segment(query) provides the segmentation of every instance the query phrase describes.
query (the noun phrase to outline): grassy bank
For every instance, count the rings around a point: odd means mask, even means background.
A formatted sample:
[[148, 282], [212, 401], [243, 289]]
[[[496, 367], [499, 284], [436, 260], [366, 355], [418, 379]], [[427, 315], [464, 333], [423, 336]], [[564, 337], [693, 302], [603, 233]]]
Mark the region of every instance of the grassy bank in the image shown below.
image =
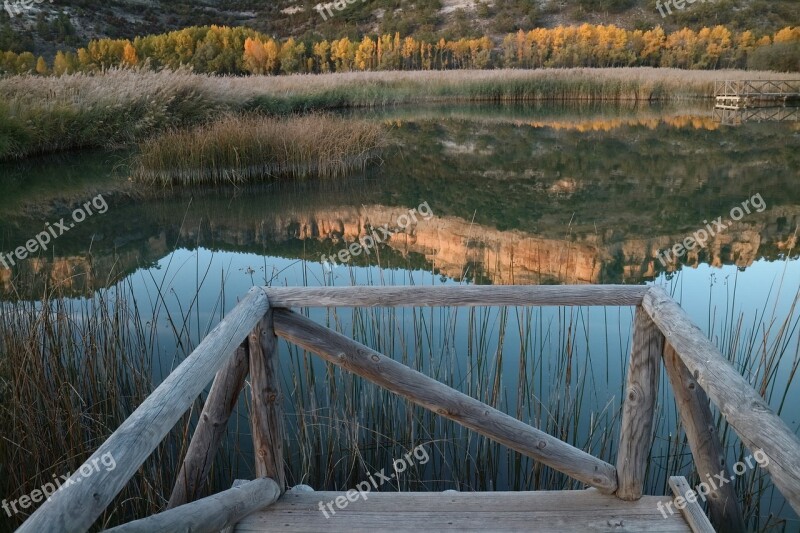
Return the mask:
[[240, 183], [271, 177], [337, 177], [365, 165], [386, 142], [384, 128], [378, 123], [313, 114], [305, 116], [281, 118], [228, 116], [218, 121], [190, 130], [175, 130], [154, 137], [142, 142], [134, 164], [134, 179], [145, 182], [167, 185], [182, 185]]
[[143, 141], [160, 132], [203, 124], [223, 114], [253, 111], [269, 114], [303, 113], [318, 110], [372, 107], [428, 102], [522, 102], [526, 101], [645, 102], [706, 98], [711, 96], [715, 79], [762, 79], [776, 76], [766, 72], [738, 71], [690, 71], [674, 69], [621, 68], [617, 69], [556, 69], [471, 71], [379, 72], [285, 76], [221, 77], [193, 74], [189, 72], [116, 70], [94, 75], [81, 74], [57, 77], [18, 76], [0, 79], [0, 92], [4, 97], [0, 105], [0, 160], [28, 157], [37, 154], [87, 147], [118, 147]]

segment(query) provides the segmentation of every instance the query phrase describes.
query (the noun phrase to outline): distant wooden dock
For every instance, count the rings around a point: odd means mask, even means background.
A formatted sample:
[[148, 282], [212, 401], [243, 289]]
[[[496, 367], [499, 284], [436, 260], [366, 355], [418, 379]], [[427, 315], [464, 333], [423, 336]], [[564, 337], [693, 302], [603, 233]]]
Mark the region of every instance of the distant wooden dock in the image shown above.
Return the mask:
[[791, 102], [800, 102], [800, 80], [728, 80], [724, 81], [716, 81], [714, 91], [717, 108], [735, 110], [756, 107], [785, 105]]
[[[100, 471], [54, 493], [18, 530], [24, 533], [47, 531], [86, 532], [213, 379], [213, 383], [165, 511], [112, 529], [118, 532], [312, 531], [319, 532], [381, 530], [415, 532], [471, 529], [489, 531], [714, 532], [741, 532], [746, 529], [733, 483], [712, 485], [706, 494], [711, 523], [695, 499], [687, 497], [670, 515], [660, 510], [674, 503], [670, 496], [642, 494], [653, 439], [661, 370], [668, 376], [696, 469], [703, 480], [717, 474], [733, 479], [709, 404], [714, 405], [747, 447], [765, 453], [773, 483], [794, 510], [800, 512], [800, 440], [662, 288], [643, 286], [449, 286], [429, 287], [254, 288], [79, 469], [88, 468], [106, 453], [116, 458], [116, 469]], [[444, 306], [635, 306], [632, 347], [627, 367], [616, 464], [612, 465], [315, 322], [291, 308], [326, 307], [438, 307]], [[370, 493], [368, 499], [356, 501], [352, 492], [287, 492], [282, 403], [276, 345], [278, 337], [459, 424], [582, 482], [588, 490], [524, 492]], [[254, 441], [256, 480], [236, 482], [231, 489], [197, 500], [247, 375], [252, 386], [251, 429]], [[319, 511], [323, 501], [352, 501], [328, 519]], [[674, 495], [687, 496], [690, 487], [683, 477], [669, 479]]]

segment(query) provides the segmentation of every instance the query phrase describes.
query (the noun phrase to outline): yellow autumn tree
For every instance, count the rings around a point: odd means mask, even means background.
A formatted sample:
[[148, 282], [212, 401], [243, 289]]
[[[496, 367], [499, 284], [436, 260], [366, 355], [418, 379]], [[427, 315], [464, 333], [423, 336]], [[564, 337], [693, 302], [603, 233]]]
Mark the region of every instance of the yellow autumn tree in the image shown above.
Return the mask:
[[244, 45], [244, 57], [243, 55], [244, 66], [247, 71], [254, 74], [265, 74], [266, 70], [266, 56], [263, 45], [258, 39], [246, 38]]
[[732, 44], [732, 35], [730, 31], [723, 26], [719, 25], [706, 32], [705, 27], [698, 36], [701, 40], [705, 41], [705, 53], [701, 61], [701, 66], [708, 68], [718, 68], [723, 57], [730, 51]]
[[641, 60], [643, 64], [653, 66], [659, 66], [661, 57], [666, 41], [666, 35], [663, 29], [659, 26], [651, 30], [645, 31], [643, 35], [644, 45], [641, 55]]
[[65, 53], [61, 51], [58, 51], [54, 59], [53, 64], [53, 72], [56, 76], [60, 76], [67, 73], [69, 68], [66, 57]]
[[36, 65], [35, 69], [36, 73], [40, 75], [44, 75], [48, 74], [49, 69], [47, 64], [45, 60], [42, 56], [39, 56]]
[[774, 43], [787, 43], [791, 42], [800, 41], [800, 27], [787, 27], [782, 29], [775, 33], [773, 40]]
[[670, 34], [667, 37], [665, 44], [665, 50], [662, 56], [662, 66], [682, 68], [688, 69], [696, 64], [696, 53], [698, 49], [699, 38], [696, 32], [688, 28], [684, 28]]
[[358, 69], [362, 70], [374, 70], [376, 58], [376, 44], [370, 37], [364, 36], [356, 51], [355, 58], [355, 62]]
[[136, 50], [134, 46], [130, 42], [126, 42], [123, 50], [123, 54], [122, 61], [124, 65], [131, 66], [136, 66], [138, 63], [138, 58]]
[[305, 43], [298, 43], [291, 37], [281, 45], [278, 55], [281, 71], [286, 74], [302, 72], [306, 64], [304, 60], [305, 52]]
[[417, 52], [420, 48], [420, 43], [417, 43], [413, 37], [408, 36], [403, 40], [402, 51], [403, 65], [401, 66], [405, 69], [413, 69], [418, 67], [421, 63], [421, 56], [419, 63], [417, 60]]
[[335, 70], [338, 72], [348, 71], [352, 70], [355, 53], [353, 45], [347, 36], [331, 43], [331, 58], [335, 65]]
[[330, 72], [330, 54], [331, 48], [330, 43], [326, 40], [313, 44], [313, 52], [316, 62], [318, 71], [324, 73]]

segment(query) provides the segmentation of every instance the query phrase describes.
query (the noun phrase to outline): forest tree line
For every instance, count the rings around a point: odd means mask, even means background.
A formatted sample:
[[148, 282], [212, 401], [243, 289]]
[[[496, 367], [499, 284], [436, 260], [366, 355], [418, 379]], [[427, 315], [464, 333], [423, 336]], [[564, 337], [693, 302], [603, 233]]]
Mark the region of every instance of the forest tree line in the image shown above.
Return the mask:
[[751, 31], [734, 32], [723, 26], [693, 30], [686, 28], [667, 34], [660, 26], [650, 30], [628, 30], [611, 25], [562, 26], [509, 33], [497, 44], [488, 36], [428, 42], [398, 33], [370, 36], [352, 40], [348, 37], [320, 41], [277, 40], [249, 28], [217, 26], [191, 27], [165, 34], [125, 39], [98, 39], [75, 51], [59, 51], [51, 62], [27, 52], [0, 52], [0, 73], [54, 75], [97, 71], [114, 67], [176, 68], [189, 65], [195, 72], [233, 75], [315, 73], [386, 70], [432, 70], [510, 68], [651, 66], [691, 69], [746, 68], [800, 71], [800, 27], [787, 27], [771, 35], [757, 35]]

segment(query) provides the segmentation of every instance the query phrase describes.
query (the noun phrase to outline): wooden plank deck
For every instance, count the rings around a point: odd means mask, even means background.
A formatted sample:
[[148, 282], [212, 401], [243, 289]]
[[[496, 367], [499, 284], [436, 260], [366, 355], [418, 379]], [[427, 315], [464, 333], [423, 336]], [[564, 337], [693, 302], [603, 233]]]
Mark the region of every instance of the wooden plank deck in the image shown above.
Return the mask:
[[568, 491], [506, 492], [398, 492], [366, 493], [367, 501], [359, 498], [340, 509], [333, 505], [335, 516], [327, 508], [328, 518], [320, 511], [320, 502], [328, 503], [347, 494], [343, 492], [288, 492], [266, 510], [256, 512], [240, 521], [235, 528], [234, 532], [323, 532], [328, 533], [362, 531], [420, 532], [460, 530], [562, 532], [691, 532], [679, 510], [665, 519], [656, 504], [671, 501], [669, 496], [645, 496], [633, 503], [589, 489]]

